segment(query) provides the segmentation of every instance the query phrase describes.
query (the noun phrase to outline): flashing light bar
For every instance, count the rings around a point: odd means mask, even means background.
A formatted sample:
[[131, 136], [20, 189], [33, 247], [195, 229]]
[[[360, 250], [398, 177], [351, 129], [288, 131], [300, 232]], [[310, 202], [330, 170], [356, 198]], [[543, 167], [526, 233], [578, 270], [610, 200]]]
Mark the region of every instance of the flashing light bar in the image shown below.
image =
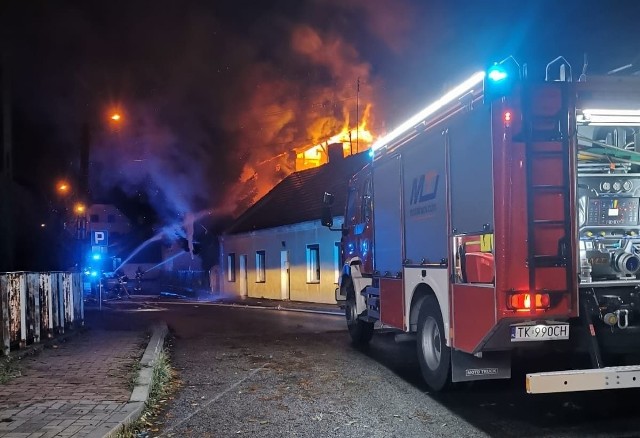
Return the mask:
[[399, 137], [406, 132], [412, 129], [427, 117], [446, 105], [470, 91], [484, 80], [486, 73], [483, 71], [477, 72], [468, 79], [460, 84], [400, 125], [388, 134], [380, 138], [371, 146], [371, 150], [375, 151], [386, 146], [391, 142]]
[[577, 122], [597, 126], [640, 126], [640, 110], [616, 109], [586, 109], [582, 111], [582, 114], [577, 114]]
[[508, 74], [506, 70], [500, 66], [499, 65], [495, 65], [489, 69], [487, 75], [492, 81], [498, 82], [503, 80], [507, 78]]

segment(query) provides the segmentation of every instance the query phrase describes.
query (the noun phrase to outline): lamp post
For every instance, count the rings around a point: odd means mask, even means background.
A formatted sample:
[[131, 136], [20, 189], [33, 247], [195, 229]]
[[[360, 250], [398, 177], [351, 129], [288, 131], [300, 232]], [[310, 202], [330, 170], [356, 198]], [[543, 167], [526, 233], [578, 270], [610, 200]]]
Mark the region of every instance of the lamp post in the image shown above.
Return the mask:
[[74, 205], [74, 212], [76, 216], [76, 229], [77, 251], [78, 268], [81, 272], [83, 268], [83, 260], [84, 246], [83, 244], [86, 239], [86, 227], [87, 223], [86, 214], [86, 207], [83, 203], [79, 202]]

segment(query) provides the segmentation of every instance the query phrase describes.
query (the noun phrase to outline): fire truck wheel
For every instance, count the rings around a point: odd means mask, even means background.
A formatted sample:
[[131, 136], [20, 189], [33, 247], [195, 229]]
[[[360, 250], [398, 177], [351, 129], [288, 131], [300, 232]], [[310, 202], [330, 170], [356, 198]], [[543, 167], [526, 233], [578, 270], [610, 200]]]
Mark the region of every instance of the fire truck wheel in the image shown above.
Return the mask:
[[419, 313], [417, 336], [417, 349], [420, 366], [424, 380], [435, 391], [440, 391], [446, 388], [450, 382], [450, 349], [446, 344], [442, 317], [437, 300], [435, 296], [429, 296], [422, 302]]
[[373, 336], [374, 327], [374, 323], [363, 321], [358, 318], [357, 308], [355, 300], [355, 293], [352, 282], [348, 282], [346, 285], [347, 291], [347, 299], [345, 303], [345, 314], [349, 333], [353, 344], [356, 345], [367, 345]]

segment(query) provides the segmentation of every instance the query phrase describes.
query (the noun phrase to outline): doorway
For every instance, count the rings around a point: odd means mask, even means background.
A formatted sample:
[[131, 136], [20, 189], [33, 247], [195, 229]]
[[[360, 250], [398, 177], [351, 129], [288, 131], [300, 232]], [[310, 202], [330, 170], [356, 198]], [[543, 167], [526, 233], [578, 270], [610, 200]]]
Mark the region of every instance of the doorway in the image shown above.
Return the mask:
[[289, 254], [287, 250], [282, 250], [281, 253], [281, 300], [290, 300], [290, 273]]
[[247, 255], [240, 255], [239, 260], [239, 275], [240, 297], [245, 299], [248, 295], [247, 274]]

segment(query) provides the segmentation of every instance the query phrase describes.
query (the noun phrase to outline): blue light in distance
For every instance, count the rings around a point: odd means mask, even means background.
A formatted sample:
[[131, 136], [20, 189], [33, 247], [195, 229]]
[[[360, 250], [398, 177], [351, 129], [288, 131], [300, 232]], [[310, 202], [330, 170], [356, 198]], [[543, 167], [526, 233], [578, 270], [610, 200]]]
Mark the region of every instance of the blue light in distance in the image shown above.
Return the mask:
[[92, 257], [93, 260], [99, 260], [101, 259], [101, 255], [99, 254], [93, 254]]
[[93, 277], [97, 277], [97, 271], [91, 271], [91, 274], [89, 274]]
[[508, 74], [506, 70], [505, 69], [501, 67], [496, 65], [489, 68], [487, 75], [488, 78], [495, 82], [499, 82], [507, 78]]

